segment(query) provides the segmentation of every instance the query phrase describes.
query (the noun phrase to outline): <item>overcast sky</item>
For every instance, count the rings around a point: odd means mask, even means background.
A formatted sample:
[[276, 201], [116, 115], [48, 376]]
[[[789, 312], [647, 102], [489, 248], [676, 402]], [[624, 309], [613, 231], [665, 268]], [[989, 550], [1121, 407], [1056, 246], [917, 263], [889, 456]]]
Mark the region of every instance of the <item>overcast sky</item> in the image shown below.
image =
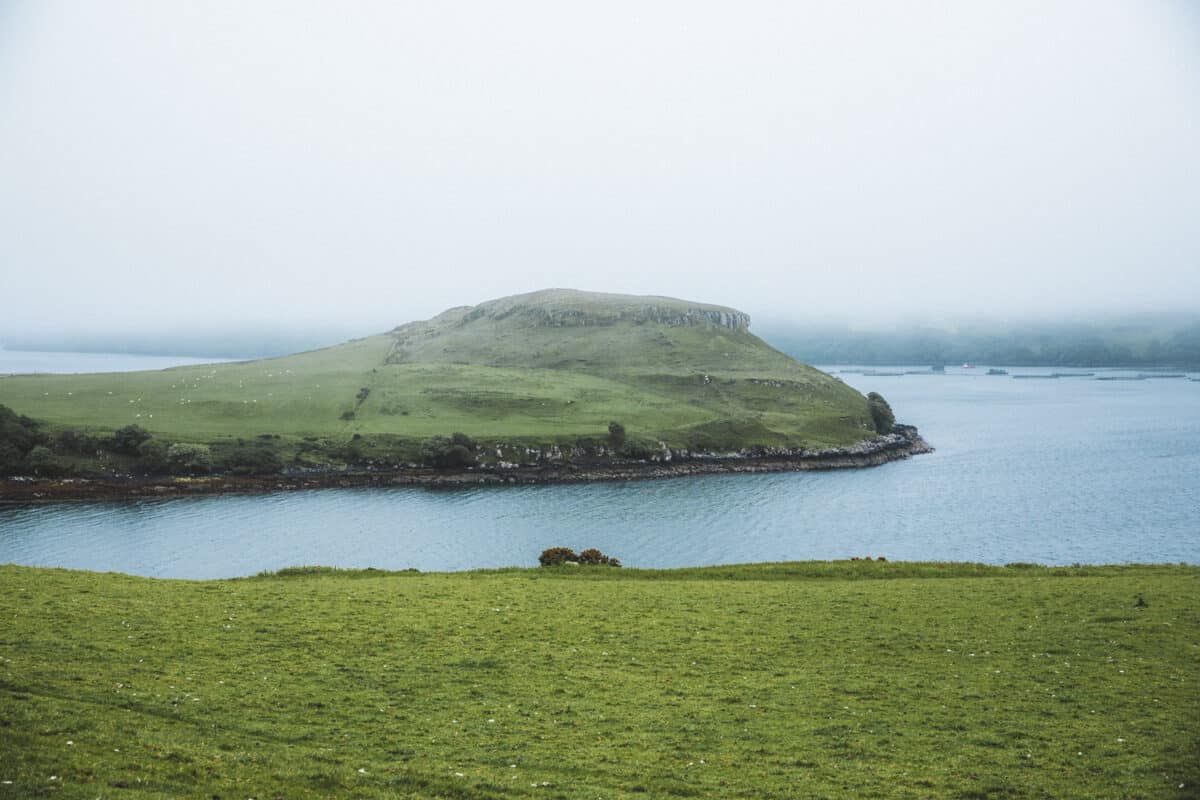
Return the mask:
[[551, 286], [674, 296], [732, 305], [758, 316], [1015, 313], [1091, 310], [1200, 309], [1200, 4], [1193, 2], [723, 2], [215, 2], [0, 2], [0, 333], [59, 328], [102, 331], [169, 324], [346, 325], [368, 333], [454, 306]]

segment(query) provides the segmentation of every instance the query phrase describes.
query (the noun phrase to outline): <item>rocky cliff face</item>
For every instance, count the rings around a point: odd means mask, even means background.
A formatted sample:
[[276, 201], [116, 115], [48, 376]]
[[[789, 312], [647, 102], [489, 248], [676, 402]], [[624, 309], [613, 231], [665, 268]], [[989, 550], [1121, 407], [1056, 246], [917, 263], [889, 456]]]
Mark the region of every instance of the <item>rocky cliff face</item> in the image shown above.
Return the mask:
[[611, 326], [623, 322], [672, 326], [709, 326], [743, 332], [748, 331], [751, 321], [749, 314], [728, 307], [694, 302], [667, 297], [606, 294], [563, 289], [551, 289], [487, 301], [478, 305], [451, 308], [428, 321], [408, 323], [396, 328], [393, 333], [428, 335], [461, 328], [479, 320], [508, 321], [531, 327], [590, 327]]
[[708, 325], [746, 332], [751, 324], [749, 314], [731, 309], [670, 306], [647, 304], [641, 306], [613, 309], [602, 308], [592, 309], [555, 308], [519, 305], [490, 313], [485, 307], [478, 307], [465, 315], [464, 322], [485, 316], [498, 320], [515, 317], [534, 325], [553, 327], [609, 326], [625, 321], [641, 324], [659, 324], [671, 326]]

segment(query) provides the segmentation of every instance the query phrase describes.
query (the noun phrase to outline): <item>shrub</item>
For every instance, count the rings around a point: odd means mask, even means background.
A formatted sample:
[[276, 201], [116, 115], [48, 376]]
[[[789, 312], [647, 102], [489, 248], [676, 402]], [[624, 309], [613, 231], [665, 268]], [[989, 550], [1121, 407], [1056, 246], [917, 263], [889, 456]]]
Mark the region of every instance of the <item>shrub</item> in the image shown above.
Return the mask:
[[615, 421], [611, 421], [608, 426], [609, 439], [614, 447], [619, 448], [625, 440], [626, 432], [624, 426]]
[[131, 424], [115, 431], [111, 440], [111, 447], [115, 452], [130, 455], [137, 455], [142, 444], [151, 438], [151, 434], [136, 424]]
[[573, 562], [578, 563], [579, 557], [574, 551], [569, 548], [563, 547], [553, 547], [545, 550], [539, 555], [539, 563], [543, 566], [551, 566], [560, 565], [569, 562]]
[[470, 437], [464, 433], [458, 432], [454, 432], [451, 437], [450, 442], [454, 445], [459, 445], [473, 452], [476, 448], [476, 442]]
[[543, 566], [552, 566], [570, 563], [589, 565], [601, 565], [617, 567], [621, 566], [619, 560], [605, 555], [596, 548], [588, 548], [577, 554], [569, 548], [563, 547], [553, 547], [543, 551], [539, 557], [539, 563]]
[[77, 453], [81, 452], [80, 436], [73, 430], [64, 430], [57, 434], [54, 442], [55, 448], [62, 452], [66, 452]]
[[247, 443], [239, 440], [239, 444], [222, 456], [220, 465], [234, 475], [247, 475], [274, 474], [282, 471], [284, 465], [282, 459], [276, 450], [270, 445], [260, 441]]
[[[434, 436], [422, 443], [420, 454], [423, 463], [440, 468], [461, 468], [475, 465], [477, 461], [471, 449], [458, 441], [441, 436]], [[462, 440], [472, 441], [463, 434], [455, 434], [455, 437], [462, 437]]]
[[0, 443], [7, 443], [23, 457], [36, 445], [48, 443], [46, 436], [40, 432], [38, 423], [26, 416], [17, 414], [7, 406], [0, 405]]
[[870, 392], [867, 396], [869, 409], [876, 432], [880, 434], [890, 433], [896, 421], [893, 412], [887, 401], [878, 392]]
[[450, 467], [464, 467], [476, 465], [476, 458], [470, 450], [461, 445], [454, 444], [447, 450], [443, 456], [439, 466]]
[[658, 450], [657, 443], [651, 440], [642, 439], [635, 437], [633, 438], [627, 438], [619, 450], [620, 454], [625, 457], [637, 460], [649, 460]]
[[166, 474], [170, 472], [170, 463], [167, 457], [168, 444], [153, 439], [145, 442], [139, 448], [138, 457], [133, 466], [134, 471], [146, 475], [153, 475]]
[[579, 555], [578, 560], [580, 564], [613, 566], [617, 567], [621, 566], [619, 560], [605, 555], [596, 548], [590, 548], [582, 551]]
[[68, 429], [60, 432], [55, 439], [55, 449], [60, 452], [82, 455], [94, 455], [96, 450], [101, 449], [105, 443], [89, 435]]
[[55, 457], [49, 448], [44, 445], [36, 445], [30, 451], [27, 458], [30, 467], [35, 474], [42, 477], [53, 477], [65, 473], [65, 468]]
[[23, 471], [26, 464], [23, 453], [14, 445], [10, 441], [0, 440], [0, 475], [9, 474], [17, 474]]
[[349, 421], [354, 420], [356, 416], [355, 412], [351, 410], [348, 410], [341, 413], [340, 419], [344, 421]]
[[211, 450], [207, 445], [196, 443], [177, 442], [169, 445], [166, 450], [166, 466], [172, 474], [205, 474], [211, 469]]

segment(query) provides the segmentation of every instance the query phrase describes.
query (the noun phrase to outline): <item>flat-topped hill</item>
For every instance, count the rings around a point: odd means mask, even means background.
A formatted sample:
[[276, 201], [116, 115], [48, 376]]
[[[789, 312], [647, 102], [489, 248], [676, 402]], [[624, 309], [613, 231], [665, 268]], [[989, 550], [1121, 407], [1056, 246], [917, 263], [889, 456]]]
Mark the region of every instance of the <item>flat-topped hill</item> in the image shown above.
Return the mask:
[[387, 334], [394, 340], [386, 359], [389, 364], [424, 363], [474, 364], [484, 366], [568, 370], [611, 375], [613, 371], [689, 371], [780, 372], [823, 382], [829, 378], [774, 350], [749, 332], [749, 315], [730, 308], [666, 298], [593, 293], [556, 289], [502, 298], [475, 306], [450, 309], [430, 320], [400, 326]]
[[714, 325], [746, 331], [750, 324], [749, 315], [728, 307], [692, 302], [661, 296], [641, 296], [590, 292], [568, 289], [549, 289], [536, 292], [511, 296], [481, 303], [477, 306], [454, 308], [442, 313], [431, 322], [451, 325], [466, 324], [479, 319], [501, 320], [515, 318], [528, 325], [557, 327], [614, 325], [619, 322], [652, 323], [667, 325]]
[[98, 437], [135, 424], [163, 443], [193, 443], [224, 447], [240, 438], [275, 448], [288, 468], [374, 461], [394, 464], [420, 462], [423, 442], [458, 432], [479, 445], [475, 457], [482, 463], [576, 453], [641, 459], [693, 453], [726, 454], [760, 449], [816, 449], [854, 446], [877, 436], [865, 397], [838, 380], [782, 354], [749, 332], [750, 316], [731, 308], [662, 297], [645, 297], [551, 289], [448, 310], [430, 320], [405, 324], [388, 332], [328, 348], [280, 358], [122, 374], [14, 376], [0, 379], [0, 402], [55, 429], [73, 428]]

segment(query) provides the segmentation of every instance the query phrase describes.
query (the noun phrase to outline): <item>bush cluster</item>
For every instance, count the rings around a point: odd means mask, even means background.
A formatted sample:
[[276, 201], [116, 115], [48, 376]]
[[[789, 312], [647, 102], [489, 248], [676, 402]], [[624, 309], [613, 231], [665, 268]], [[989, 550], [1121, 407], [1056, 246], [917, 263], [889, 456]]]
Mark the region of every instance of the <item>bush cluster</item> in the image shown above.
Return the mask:
[[604, 554], [596, 548], [589, 548], [580, 552], [578, 560], [580, 564], [611, 566], [617, 567], [621, 566], [619, 560]]
[[13, 410], [0, 404], [0, 474], [18, 474], [32, 467], [27, 459], [35, 448], [44, 446], [48, 440], [37, 422], [26, 416], [16, 414]]
[[653, 457], [658, 450], [657, 443], [652, 440], [636, 438], [627, 438], [618, 451], [621, 456], [632, 459], [645, 461]]
[[131, 424], [115, 431], [111, 439], [110, 447], [113, 452], [131, 456], [138, 455], [142, 446], [151, 438], [151, 434], [140, 426], [135, 424]]
[[609, 442], [616, 448], [620, 448], [625, 441], [626, 431], [623, 425], [615, 421], [610, 421], [608, 428]]
[[477, 465], [477, 460], [475, 455], [476, 445], [475, 441], [465, 434], [456, 431], [450, 438], [439, 436], [432, 437], [422, 443], [420, 454], [423, 463], [439, 468], [461, 468]]
[[74, 467], [70, 456], [90, 457], [107, 453], [128, 457], [132, 473], [148, 476], [160, 475], [193, 476], [218, 471], [241, 475], [275, 474], [283, 470], [284, 464], [275, 441], [279, 435], [265, 433], [250, 441], [239, 439], [234, 443], [212, 447], [202, 443], [164, 441], [153, 437], [150, 432], [135, 424], [123, 427], [110, 434], [92, 434], [68, 429], [58, 432], [52, 437], [44, 433], [40, 423], [27, 417], [18, 415], [6, 406], [0, 404], [0, 475], [30, 474], [45, 477], [67, 475]]
[[78, 431], [68, 429], [59, 432], [54, 438], [53, 449], [58, 452], [86, 456], [94, 455], [99, 451], [111, 449], [111, 439], [106, 437], [89, 435]]
[[578, 553], [567, 547], [552, 547], [543, 551], [539, 557], [539, 563], [543, 566], [555, 566], [569, 563], [591, 565], [599, 565], [621, 567], [619, 560], [605, 555], [596, 548], [590, 548]]
[[174, 475], [193, 475], [206, 474], [210, 471], [212, 464], [212, 457], [211, 448], [207, 445], [198, 443], [176, 442], [168, 445], [165, 454], [166, 461], [169, 472]]
[[890, 433], [896, 421], [893, 412], [887, 401], [878, 392], [870, 392], [867, 396], [869, 409], [876, 432], [880, 434]]
[[239, 439], [235, 446], [221, 456], [220, 463], [222, 467], [235, 475], [249, 475], [274, 474], [282, 471], [284, 465], [281, 457], [274, 446], [263, 441], [248, 442]]

